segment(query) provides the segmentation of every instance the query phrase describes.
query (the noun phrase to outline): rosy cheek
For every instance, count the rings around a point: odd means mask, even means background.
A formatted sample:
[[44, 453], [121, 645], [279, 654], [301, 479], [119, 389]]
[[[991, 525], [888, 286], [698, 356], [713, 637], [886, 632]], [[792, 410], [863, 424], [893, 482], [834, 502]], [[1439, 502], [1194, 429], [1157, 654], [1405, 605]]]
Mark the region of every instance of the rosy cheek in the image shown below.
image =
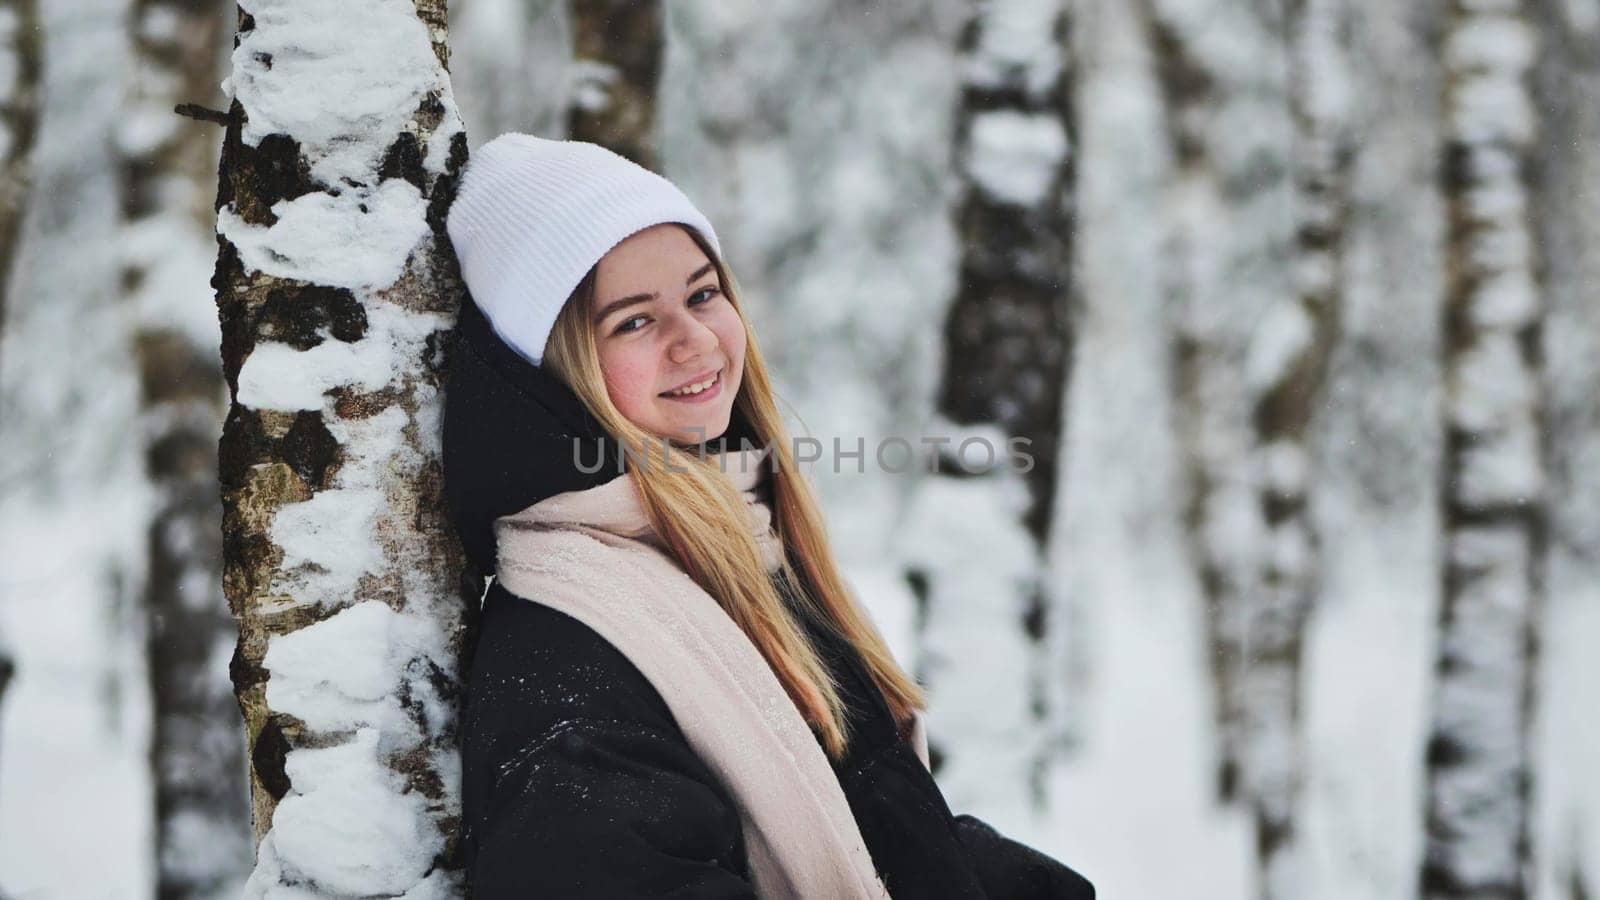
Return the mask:
[[730, 319], [720, 331], [719, 337], [724, 348], [734, 366], [742, 370], [742, 365], [745, 346], [745, 337], [742, 322], [735, 313], [730, 313]]
[[651, 388], [653, 384], [650, 370], [634, 361], [623, 359], [614, 359], [607, 361], [602, 359], [602, 368], [605, 373], [608, 392], [614, 405], [626, 415], [631, 416], [650, 402], [653, 395]]

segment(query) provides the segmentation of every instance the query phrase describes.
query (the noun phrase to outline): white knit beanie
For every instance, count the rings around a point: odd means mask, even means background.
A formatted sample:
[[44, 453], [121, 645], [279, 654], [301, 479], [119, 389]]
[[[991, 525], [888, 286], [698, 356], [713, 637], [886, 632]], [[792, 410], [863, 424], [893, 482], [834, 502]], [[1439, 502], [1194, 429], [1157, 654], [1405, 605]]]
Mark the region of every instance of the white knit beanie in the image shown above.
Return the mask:
[[561, 307], [589, 269], [613, 247], [637, 231], [657, 224], [674, 222], [693, 226], [720, 256], [720, 245], [708, 220], [680, 190], [668, 180], [599, 145], [578, 141], [556, 141], [518, 133], [504, 133], [478, 148], [466, 165], [446, 223], [469, 293], [499, 336], [532, 364], [540, 365], [547, 340]]

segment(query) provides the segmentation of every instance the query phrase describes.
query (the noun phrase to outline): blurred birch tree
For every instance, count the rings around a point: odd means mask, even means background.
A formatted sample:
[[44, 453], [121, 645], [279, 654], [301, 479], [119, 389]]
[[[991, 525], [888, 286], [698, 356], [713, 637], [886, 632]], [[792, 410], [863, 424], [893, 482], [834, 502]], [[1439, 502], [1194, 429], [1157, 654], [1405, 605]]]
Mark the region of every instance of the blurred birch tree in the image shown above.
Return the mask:
[[[1288, 470], [1280, 487], [1262, 482], [1262, 441], [1288, 440], [1271, 449], [1288, 465], [1308, 462], [1299, 443], [1314, 396], [1296, 396], [1291, 377], [1315, 375], [1323, 349], [1313, 342], [1334, 282], [1300, 294], [1281, 260], [1318, 248], [1297, 243], [1293, 204], [1297, 110], [1302, 113], [1301, 140], [1311, 136], [1307, 93], [1293, 94], [1291, 43], [1283, 10], [1278, 5], [1223, 1], [1199, 6], [1170, 0], [1145, 0], [1149, 39], [1155, 51], [1171, 161], [1167, 205], [1165, 269], [1173, 335], [1173, 386], [1177, 401], [1176, 434], [1188, 469], [1183, 522], [1206, 605], [1218, 746], [1216, 788], [1220, 799], [1244, 801], [1254, 815], [1265, 897], [1287, 880], [1271, 871], [1292, 830], [1293, 756], [1297, 678], [1294, 655], [1308, 600], [1297, 585], [1280, 585], [1266, 608], [1268, 518], [1295, 514], [1299, 490]], [[1305, 543], [1304, 527], [1280, 520], [1278, 537]], [[1270, 315], [1296, 329], [1289, 334], [1255, 327]], [[1301, 166], [1302, 186], [1316, 176]], [[1327, 269], [1334, 259], [1306, 260]]]
[[[42, 70], [42, 50], [37, 0], [3, 0], [0, 4], [0, 67], [12, 74], [0, 99], [0, 194], [0, 334], [4, 331], [13, 270], [31, 182], [30, 169], [39, 125]], [[17, 669], [4, 635], [0, 631], [0, 704], [4, 701], [6, 689]]]
[[222, 559], [221, 517], [217, 501], [217, 446], [226, 398], [216, 340], [216, 309], [205, 283], [215, 252], [211, 197], [215, 187], [220, 132], [214, 124], [179, 117], [173, 110], [183, 103], [213, 103], [230, 25], [225, 4], [210, 0], [134, 0], [127, 12], [131, 54], [125, 111], [117, 133], [123, 226], [121, 282], [137, 322], [132, 347], [140, 375], [141, 427], [145, 472], [153, 490], [142, 595], [152, 716], [150, 755], [154, 804], [157, 895], [164, 899], [212, 897], [249, 871], [251, 856], [242, 720], [226, 672], [237, 631], [221, 591]]
[[[1035, 808], [1046, 807], [1042, 778], [1061, 711], [1054, 708], [1060, 671], [1048, 651], [1061, 648], [1046, 633], [1062, 610], [1045, 559], [1056, 502], [1064, 410], [1073, 353], [1073, 234], [1078, 144], [1071, 45], [1071, 3], [1063, 0], [1001, 0], [973, 5], [956, 52], [963, 76], [956, 115], [954, 156], [961, 187], [955, 214], [961, 247], [956, 292], [945, 315], [937, 413], [954, 426], [950, 445], [940, 448], [940, 470], [924, 488], [925, 511], [955, 533], [969, 527], [984, 532], [983, 559], [961, 554], [931, 554], [910, 570], [923, 602], [924, 653], [942, 663], [929, 667], [929, 686], [945, 703], [964, 695], [966, 741], [932, 738], [952, 776], [972, 778], [999, 759], [1017, 757]], [[959, 663], [970, 635], [980, 630], [1005, 649], [986, 658], [981, 672]], [[1029, 460], [1017, 466], [1013, 449]]]
[[0, 329], [5, 327], [11, 279], [29, 193], [31, 159], [39, 128], [42, 82], [43, 56], [38, 0], [0, 0], [0, 64], [9, 75], [0, 94], [0, 205]]
[[569, 100], [567, 129], [569, 138], [599, 144], [655, 172], [660, 170], [656, 117], [658, 89], [664, 52], [663, 9], [655, 0], [591, 0], [572, 5], [571, 17], [574, 45], [574, 82]]
[[1420, 889], [1426, 898], [1522, 898], [1529, 895], [1531, 758], [1529, 749], [1539, 617], [1543, 610], [1547, 537], [1545, 385], [1540, 341], [1544, 300], [1534, 250], [1538, 210], [1530, 187], [1541, 118], [1530, 77], [1539, 51], [1530, 2], [1453, 0], [1446, 14], [1442, 51], [1446, 77], [1441, 171], [1447, 212], [1444, 342], [1441, 604], [1432, 719], [1427, 755], [1427, 839]]

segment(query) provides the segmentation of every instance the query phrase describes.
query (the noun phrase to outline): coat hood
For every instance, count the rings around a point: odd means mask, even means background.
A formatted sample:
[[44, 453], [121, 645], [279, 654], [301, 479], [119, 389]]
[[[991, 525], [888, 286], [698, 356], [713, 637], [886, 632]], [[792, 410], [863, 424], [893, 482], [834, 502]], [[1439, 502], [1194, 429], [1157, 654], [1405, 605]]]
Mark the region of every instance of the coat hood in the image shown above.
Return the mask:
[[[471, 299], [462, 304], [453, 340], [443, 422], [443, 480], [448, 512], [468, 557], [481, 575], [495, 572], [495, 519], [523, 510], [553, 495], [598, 487], [619, 477], [620, 448], [572, 390], [550, 373], [529, 362], [506, 345]], [[741, 411], [735, 408], [727, 432], [717, 441], [708, 442], [708, 449], [737, 448], [741, 438], [758, 444]], [[607, 453], [597, 471], [585, 472], [578, 463], [591, 468]]]

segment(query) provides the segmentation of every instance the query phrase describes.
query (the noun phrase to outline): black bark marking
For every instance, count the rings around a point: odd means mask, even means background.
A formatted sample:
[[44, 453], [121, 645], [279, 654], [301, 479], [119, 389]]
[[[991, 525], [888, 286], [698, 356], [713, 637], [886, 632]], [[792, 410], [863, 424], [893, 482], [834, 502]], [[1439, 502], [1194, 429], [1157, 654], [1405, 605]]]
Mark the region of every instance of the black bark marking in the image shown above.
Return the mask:
[[[468, 144], [464, 133], [458, 133], [452, 137], [445, 171], [435, 179], [426, 219], [431, 230], [442, 238], [447, 235], [445, 223], [449, 208], [454, 200], [458, 185], [460, 171], [468, 159]], [[458, 265], [453, 252], [442, 252], [438, 256], [445, 258], [453, 274]], [[441, 247], [449, 246], [448, 240], [442, 240]]]
[[325, 489], [330, 474], [336, 470], [341, 460], [341, 446], [325, 426], [319, 412], [305, 411], [297, 414], [282, 443], [282, 452], [285, 460], [313, 491]]
[[262, 448], [269, 445], [269, 440], [261, 423], [259, 415], [253, 410], [234, 403], [230, 408], [218, 446], [219, 458], [219, 476], [225, 496], [232, 496], [246, 485], [251, 465], [263, 458]]
[[285, 771], [285, 763], [291, 744], [275, 719], [269, 719], [256, 737], [251, 749], [251, 765], [262, 787], [276, 801], [281, 800], [291, 788], [290, 780]]
[[424, 195], [428, 191], [427, 174], [423, 164], [423, 155], [414, 133], [402, 132], [387, 150], [379, 169], [379, 180], [402, 179], [416, 186]]
[[365, 335], [368, 325], [366, 310], [348, 289], [279, 280], [269, 292], [252, 330], [262, 338], [289, 344], [298, 350], [307, 350], [325, 341], [324, 331], [336, 339], [348, 343], [359, 341]]

